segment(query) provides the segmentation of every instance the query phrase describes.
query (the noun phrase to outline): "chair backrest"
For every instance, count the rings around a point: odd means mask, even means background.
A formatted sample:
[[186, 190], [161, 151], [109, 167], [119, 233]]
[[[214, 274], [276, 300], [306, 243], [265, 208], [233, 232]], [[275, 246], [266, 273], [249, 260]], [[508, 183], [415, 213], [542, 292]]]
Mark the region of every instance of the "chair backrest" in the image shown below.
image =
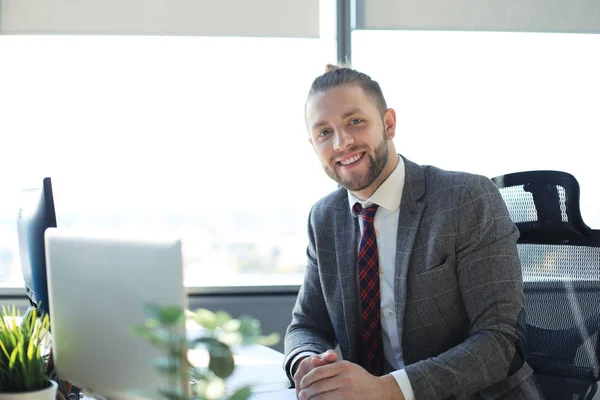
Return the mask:
[[492, 179], [499, 188], [508, 208], [511, 217], [522, 234], [517, 244], [522, 266], [526, 304], [527, 339], [528, 349], [527, 361], [532, 367], [547, 399], [591, 399], [595, 393], [600, 375], [600, 231], [590, 229], [582, 220], [579, 205], [579, 184], [573, 176], [567, 173], [555, 171], [527, 171], [497, 177]]

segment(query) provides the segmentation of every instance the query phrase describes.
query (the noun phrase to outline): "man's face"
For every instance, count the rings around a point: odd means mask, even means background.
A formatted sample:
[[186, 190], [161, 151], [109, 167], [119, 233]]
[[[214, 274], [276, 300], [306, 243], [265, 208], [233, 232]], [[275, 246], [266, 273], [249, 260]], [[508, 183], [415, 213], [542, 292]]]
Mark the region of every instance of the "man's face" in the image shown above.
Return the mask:
[[[356, 192], [369, 188], [377, 179], [387, 165], [389, 152], [388, 141], [393, 138], [395, 127], [395, 114], [391, 116], [387, 114], [394, 111], [389, 109], [383, 117], [375, 103], [359, 85], [349, 84], [332, 88], [324, 92], [317, 93], [309, 98], [306, 107], [306, 121], [309, 132], [310, 140], [323, 167], [328, 176], [351, 191]], [[393, 116], [393, 124], [388, 120]]]

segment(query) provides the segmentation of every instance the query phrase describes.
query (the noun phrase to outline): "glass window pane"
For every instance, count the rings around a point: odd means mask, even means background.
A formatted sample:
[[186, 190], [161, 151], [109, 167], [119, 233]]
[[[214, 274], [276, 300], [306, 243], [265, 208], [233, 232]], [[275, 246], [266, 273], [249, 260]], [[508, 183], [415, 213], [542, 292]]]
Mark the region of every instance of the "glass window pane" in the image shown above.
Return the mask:
[[141, 231], [164, 231], [183, 236], [187, 279], [189, 285], [300, 283], [305, 261], [307, 215], [313, 202], [336, 187], [322, 172], [308, 141], [304, 123], [304, 104], [312, 79], [323, 71], [323, 47], [319, 39], [79, 36], [0, 36], [0, 132], [3, 144], [0, 148], [0, 168], [4, 172], [0, 192], [0, 285], [21, 286], [15, 226], [20, 188], [40, 183], [43, 176], [52, 176], [58, 226]]
[[546, 169], [566, 171], [574, 175], [580, 183], [582, 215], [587, 224], [596, 229], [600, 229], [600, 190], [595, 163], [598, 152], [595, 138], [600, 130], [598, 115], [598, 96], [600, 85], [600, 35], [481, 32], [356, 31], [352, 35], [354, 67], [367, 73], [380, 82], [389, 106], [397, 110], [398, 122], [395, 141], [398, 151], [419, 164], [432, 164], [442, 168], [469, 171], [490, 177], [518, 171]]

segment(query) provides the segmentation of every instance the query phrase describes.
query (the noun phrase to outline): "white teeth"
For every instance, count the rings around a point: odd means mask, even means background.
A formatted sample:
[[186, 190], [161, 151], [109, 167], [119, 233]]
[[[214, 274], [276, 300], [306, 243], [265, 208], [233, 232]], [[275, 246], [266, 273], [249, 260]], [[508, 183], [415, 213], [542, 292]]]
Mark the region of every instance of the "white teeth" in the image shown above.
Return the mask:
[[357, 161], [361, 158], [362, 154], [360, 154], [345, 160], [340, 161], [341, 164], [345, 166], [346, 166], [353, 163]]

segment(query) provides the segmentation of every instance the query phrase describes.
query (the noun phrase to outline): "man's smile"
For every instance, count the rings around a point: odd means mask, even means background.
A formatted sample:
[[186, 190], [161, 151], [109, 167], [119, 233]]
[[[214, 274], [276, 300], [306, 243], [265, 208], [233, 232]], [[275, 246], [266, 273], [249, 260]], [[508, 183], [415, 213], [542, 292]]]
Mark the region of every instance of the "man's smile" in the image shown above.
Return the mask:
[[360, 160], [364, 156], [364, 152], [360, 152], [362, 153], [355, 154], [348, 157], [342, 159], [336, 162], [338, 165], [345, 166], [349, 166], [355, 163]]

